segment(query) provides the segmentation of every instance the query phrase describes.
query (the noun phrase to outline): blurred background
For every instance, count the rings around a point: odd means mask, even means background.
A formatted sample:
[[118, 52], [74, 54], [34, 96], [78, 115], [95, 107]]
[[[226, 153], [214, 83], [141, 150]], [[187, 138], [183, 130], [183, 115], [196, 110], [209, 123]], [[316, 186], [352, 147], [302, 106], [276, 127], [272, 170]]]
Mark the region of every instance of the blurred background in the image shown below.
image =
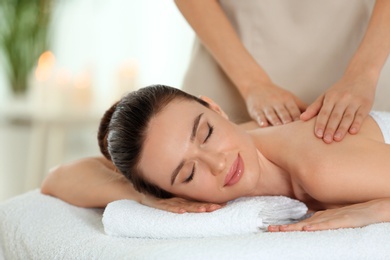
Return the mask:
[[189, 60], [194, 34], [171, 0], [0, 0], [0, 202], [19, 194], [38, 187], [48, 170], [56, 165], [88, 156], [100, 155], [96, 139], [97, 128], [101, 115], [113, 102], [129, 91], [151, 84], [163, 84], [180, 87]]

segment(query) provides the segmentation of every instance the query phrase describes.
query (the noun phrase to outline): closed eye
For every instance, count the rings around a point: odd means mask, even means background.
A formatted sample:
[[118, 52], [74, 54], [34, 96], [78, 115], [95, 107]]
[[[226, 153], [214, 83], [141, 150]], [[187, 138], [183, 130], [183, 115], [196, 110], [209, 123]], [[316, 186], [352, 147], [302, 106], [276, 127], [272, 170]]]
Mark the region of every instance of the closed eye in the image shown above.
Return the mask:
[[[195, 165], [194, 163], [192, 170], [190, 174], [183, 182], [184, 183], [188, 183], [192, 181], [193, 180], [196, 168], [195, 169]], [[208, 128], [209, 128], [208, 133], [203, 143], [206, 143], [213, 133], [214, 129], [214, 127], [208, 123], [207, 122]]]
[[204, 143], [206, 143], [213, 133], [214, 129], [214, 127], [208, 123], [207, 123], [209, 130], [207, 135], [204, 141]]
[[188, 178], [184, 180], [183, 183], [188, 183], [192, 181], [194, 176], [195, 170], [195, 164], [194, 164], [190, 175], [187, 177]]

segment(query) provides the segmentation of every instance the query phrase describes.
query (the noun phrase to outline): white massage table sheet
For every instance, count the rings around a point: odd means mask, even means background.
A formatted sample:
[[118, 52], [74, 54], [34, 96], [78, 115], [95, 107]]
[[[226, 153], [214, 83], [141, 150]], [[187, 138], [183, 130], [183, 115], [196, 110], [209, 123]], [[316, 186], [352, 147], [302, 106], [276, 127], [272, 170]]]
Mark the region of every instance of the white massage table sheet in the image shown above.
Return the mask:
[[11, 199], [0, 204], [0, 259], [56, 259], [390, 259], [390, 223], [377, 224], [362, 228], [314, 232], [268, 233], [261, 233], [246, 235], [218, 237], [178, 239], [156, 239], [122, 238], [109, 236], [104, 233], [102, 221], [103, 209], [88, 209], [76, 207], [55, 198], [41, 194], [38, 189]]

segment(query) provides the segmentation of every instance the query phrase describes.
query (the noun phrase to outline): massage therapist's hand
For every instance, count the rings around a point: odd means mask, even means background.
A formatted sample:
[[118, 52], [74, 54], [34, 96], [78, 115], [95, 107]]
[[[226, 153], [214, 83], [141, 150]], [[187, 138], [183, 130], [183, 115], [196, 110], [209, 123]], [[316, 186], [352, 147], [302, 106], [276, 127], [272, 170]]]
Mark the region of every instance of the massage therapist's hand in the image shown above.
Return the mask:
[[334, 140], [339, 142], [343, 139], [347, 132], [351, 134], [356, 134], [359, 130], [364, 119], [370, 111], [374, 101], [375, 95], [375, 84], [363, 78], [352, 79], [347, 77], [346, 76], [329, 89], [314, 102], [307, 109], [301, 116], [301, 119], [305, 121], [310, 119], [317, 115], [314, 132], [317, 137], [322, 139], [326, 143], [330, 143]]
[[333, 229], [362, 227], [371, 224], [383, 222], [388, 222], [390, 219], [390, 199], [380, 199], [362, 203], [356, 204], [340, 208], [330, 209], [323, 211], [319, 211], [315, 213], [309, 218], [295, 224], [283, 225], [272, 225], [268, 227], [268, 231], [272, 232], [299, 231], [315, 231]]
[[301, 112], [306, 109], [306, 105], [297, 97], [288, 91], [281, 88], [275, 85], [271, 82], [267, 82], [260, 87], [256, 86], [247, 91], [245, 96], [246, 104], [249, 114], [259, 125], [261, 127], [265, 127], [271, 125], [279, 125], [289, 123], [299, 119]]
[[167, 199], [160, 199], [150, 195], [144, 195], [141, 200], [140, 203], [147, 206], [167, 211], [175, 213], [184, 213], [189, 212], [194, 213], [211, 212], [221, 208], [223, 205], [211, 203], [208, 203], [192, 201], [181, 198], [175, 197]]

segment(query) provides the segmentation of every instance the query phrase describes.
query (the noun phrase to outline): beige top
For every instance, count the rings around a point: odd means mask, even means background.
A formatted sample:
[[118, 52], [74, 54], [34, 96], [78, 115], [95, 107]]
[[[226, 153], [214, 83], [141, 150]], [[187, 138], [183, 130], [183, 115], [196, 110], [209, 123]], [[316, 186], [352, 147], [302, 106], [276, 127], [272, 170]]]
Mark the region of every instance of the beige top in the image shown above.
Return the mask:
[[[365, 33], [375, 1], [371, 0], [357, 0], [351, 1], [329, 0], [324, 1], [304, 0], [246, 0], [242, 1], [232, 0], [220, 0], [221, 5], [233, 26], [247, 49], [270, 76], [274, 83], [292, 92], [308, 104], [312, 102], [342, 76], [350, 60], [357, 49]], [[245, 105], [239, 93], [203, 46], [195, 39], [191, 61], [183, 83], [183, 89], [196, 95], [207, 95], [217, 101], [233, 120], [241, 122], [249, 119]], [[375, 110], [390, 110], [390, 64], [388, 60], [382, 71], [376, 93]]]

